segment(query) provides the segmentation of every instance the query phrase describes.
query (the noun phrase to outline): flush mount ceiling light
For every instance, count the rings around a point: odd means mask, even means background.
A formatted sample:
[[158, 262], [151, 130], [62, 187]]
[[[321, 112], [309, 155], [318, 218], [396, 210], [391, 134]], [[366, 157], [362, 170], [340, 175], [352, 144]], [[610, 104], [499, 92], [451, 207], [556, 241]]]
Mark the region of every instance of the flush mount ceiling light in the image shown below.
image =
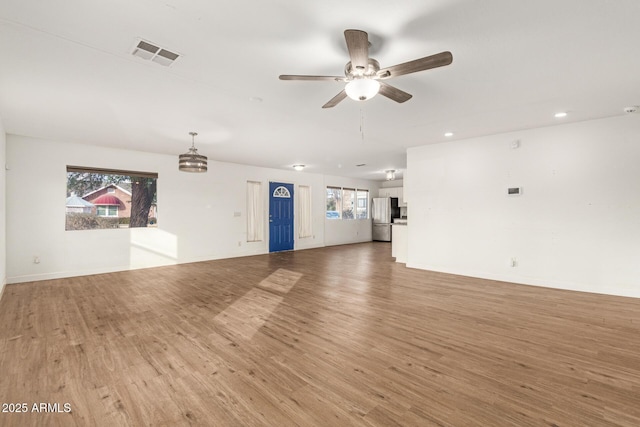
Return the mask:
[[386, 180], [390, 181], [395, 180], [395, 170], [387, 170], [385, 171], [386, 175]]
[[300, 171], [304, 170], [305, 166], [306, 165], [300, 164], [295, 164], [297, 165], [293, 165], [293, 167], [296, 171]]
[[454, 134], [451, 132], [447, 132], [443, 135], [446, 137], [452, 137]]
[[185, 172], [191, 172], [198, 173], [207, 172], [207, 157], [203, 155], [198, 154], [196, 147], [195, 149], [194, 140], [195, 136], [198, 135], [196, 132], [188, 132], [192, 137], [192, 146], [187, 153], [179, 155], [179, 170]]
[[354, 100], [359, 101], [364, 101], [373, 98], [378, 92], [380, 88], [380, 83], [376, 80], [369, 78], [356, 78], [346, 84], [345, 91], [348, 97]]
[[554, 115], [555, 118], [563, 118], [567, 116], [567, 112], [559, 112]]

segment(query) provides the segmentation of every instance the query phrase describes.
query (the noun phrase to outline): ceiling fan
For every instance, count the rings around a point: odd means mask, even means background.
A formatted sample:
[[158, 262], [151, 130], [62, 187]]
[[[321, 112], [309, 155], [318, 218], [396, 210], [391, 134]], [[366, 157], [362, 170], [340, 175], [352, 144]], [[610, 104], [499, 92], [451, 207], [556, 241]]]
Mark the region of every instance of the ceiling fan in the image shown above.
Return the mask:
[[448, 65], [452, 63], [452, 53], [447, 51], [382, 69], [377, 60], [370, 58], [368, 53], [369, 47], [368, 35], [365, 31], [349, 29], [344, 32], [350, 60], [345, 67], [345, 76], [283, 75], [278, 76], [280, 80], [292, 80], [331, 81], [346, 82], [345, 88], [321, 108], [332, 108], [347, 97], [361, 101], [368, 100], [378, 93], [399, 103], [409, 100], [412, 95], [382, 81], [399, 76]]

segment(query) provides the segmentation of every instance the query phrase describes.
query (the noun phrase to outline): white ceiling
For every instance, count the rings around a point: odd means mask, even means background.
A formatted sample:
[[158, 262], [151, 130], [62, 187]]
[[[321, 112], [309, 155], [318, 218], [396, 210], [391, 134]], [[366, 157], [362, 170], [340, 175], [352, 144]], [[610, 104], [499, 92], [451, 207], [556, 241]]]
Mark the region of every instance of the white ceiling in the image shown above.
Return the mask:
[[[541, 0], [530, 2], [509, 0], [299, 1], [112, 0], [108, 1], [66, 0], [0, 0], [0, 115], [7, 133], [169, 154], [183, 154], [190, 145], [189, 131], [199, 132], [195, 146], [212, 160], [288, 169], [299, 162], [309, 166], [306, 171], [382, 180], [386, 169], [405, 169], [407, 147], [624, 114], [623, 107], [640, 104], [640, 55], [638, 51], [640, 7], [639, 0]], [[452, 65], [386, 81], [414, 96], [402, 105], [381, 96], [361, 103], [347, 99], [331, 110], [320, 107], [343, 88], [340, 82], [279, 81], [279, 74], [341, 75], [348, 58], [343, 33], [348, 27], [368, 31], [371, 44], [370, 54], [384, 67], [447, 50], [455, 57]], [[130, 55], [139, 37], [183, 55], [169, 68]], [[570, 112], [561, 122], [553, 116], [558, 111]], [[455, 133], [450, 139], [442, 136], [447, 130]]]

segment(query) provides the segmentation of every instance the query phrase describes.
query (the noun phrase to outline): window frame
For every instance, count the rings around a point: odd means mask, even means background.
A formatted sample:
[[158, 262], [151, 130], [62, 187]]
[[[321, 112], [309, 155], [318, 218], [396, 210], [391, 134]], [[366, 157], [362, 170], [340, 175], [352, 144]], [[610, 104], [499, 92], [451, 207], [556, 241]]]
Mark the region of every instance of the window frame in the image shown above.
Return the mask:
[[[66, 165], [67, 182], [66, 187], [67, 201], [74, 196], [81, 199], [103, 191], [120, 199], [121, 205], [89, 204], [91, 210], [74, 211], [72, 205], [65, 207], [65, 231], [82, 231], [127, 228], [156, 228], [158, 223], [158, 173], [153, 172], [100, 168]], [[141, 203], [141, 208], [132, 216], [130, 206], [134, 200]], [[85, 199], [85, 201], [96, 200], [100, 195]], [[119, 195], [115, 188], [110, 188], [111, 184], [124, 193]], [[133, 222], [137, 225], [132, 227], [131, 217], [139, 220]], [[143, 215], [148, 208], [146, 220]]]

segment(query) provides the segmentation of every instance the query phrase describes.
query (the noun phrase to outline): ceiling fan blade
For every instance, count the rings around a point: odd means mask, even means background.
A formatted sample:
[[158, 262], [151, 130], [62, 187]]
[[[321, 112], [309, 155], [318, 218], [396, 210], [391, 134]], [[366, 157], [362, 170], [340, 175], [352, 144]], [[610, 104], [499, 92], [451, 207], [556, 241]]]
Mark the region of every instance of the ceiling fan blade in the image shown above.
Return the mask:
[[359, 30], [345, 30], [344, 34], [353, 70], [362, 70], [362, 72], [366, 71], [368, 67], [368, 46], [369, 48], [368, 35], [366, 32]]
[[422, 58], [396, 65], [381, 70], [377, 73], [380, 79], [384, 79], [403, 75], [448, 65], [452, 63], [453, 58], [451, 52], [446, 51], [440, 53]]
[[343, 90], [321, 107], [324, 108], [331, 108], [335, 106], [347, 97], [346, 91], [343, 88]]
[[324, 76], [302, 75], [280, 75], [279, 78], [281, 80], [294, 80], [317, 81], [344, 81], [347, 79], [342, 76]]
[[399, 89], [384, 82], [380, 82], [380, 86], [379, 93], [380, 94], [399, 103], [405, 102], [412, 98], [412, 95]]

